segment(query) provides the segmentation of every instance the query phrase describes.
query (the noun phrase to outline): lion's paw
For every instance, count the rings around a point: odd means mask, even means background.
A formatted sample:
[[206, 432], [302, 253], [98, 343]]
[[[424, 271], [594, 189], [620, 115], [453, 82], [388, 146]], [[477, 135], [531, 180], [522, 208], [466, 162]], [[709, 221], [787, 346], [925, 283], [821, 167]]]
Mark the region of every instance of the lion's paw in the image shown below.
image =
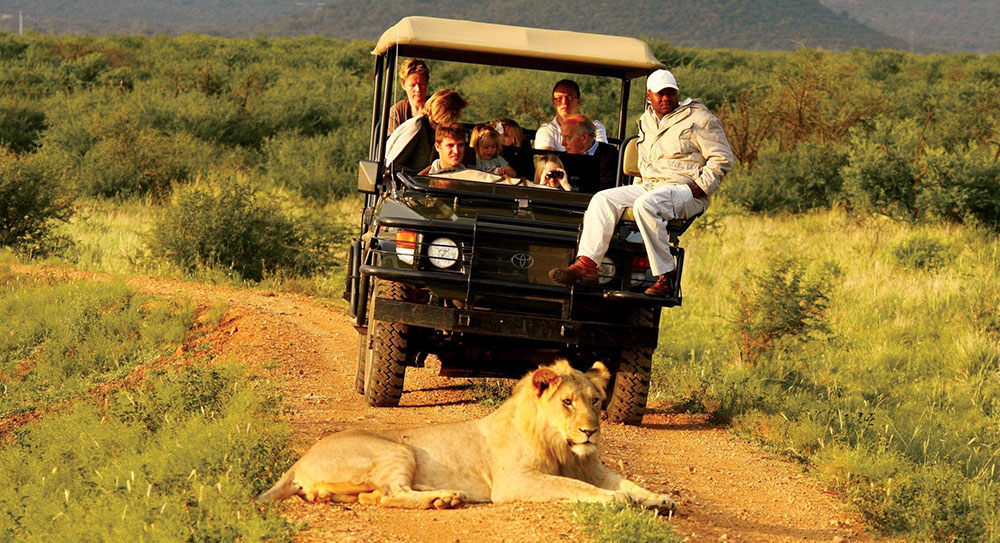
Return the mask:
[[432, 501], [431, 506], [435, 509], [451, 509], [461, 507], [467, 502], [467, 496], [464, 492], [456, 491], [441, 491], [435, 493], [439, 495]]
[[645, 509], [653, 509], [663, 513], [675, 513], [677, 510], [677, 505], [675, 501], [666, 495], [650, 493], [647, 497], [638, 497], [636, 504]]

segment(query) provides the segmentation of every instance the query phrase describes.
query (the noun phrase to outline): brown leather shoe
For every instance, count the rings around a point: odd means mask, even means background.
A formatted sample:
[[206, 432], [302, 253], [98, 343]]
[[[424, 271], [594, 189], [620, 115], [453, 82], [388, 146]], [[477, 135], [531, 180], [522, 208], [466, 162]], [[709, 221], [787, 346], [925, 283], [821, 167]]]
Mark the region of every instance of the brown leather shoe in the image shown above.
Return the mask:
[[645, 295], [653, 297], [668, 297], [673, 295], [673, 283], [676, 272], [672, 271], [667, 273], [660, 275], [655, 283], [644, 291]]
[[598, 266], [593, 260], [585, 256], [580, 256], [570, 266], [552, 269], [549, 273], [550, 278], [559, 283], [566, 285], [570, 285], [596, 283], [598, 280]]

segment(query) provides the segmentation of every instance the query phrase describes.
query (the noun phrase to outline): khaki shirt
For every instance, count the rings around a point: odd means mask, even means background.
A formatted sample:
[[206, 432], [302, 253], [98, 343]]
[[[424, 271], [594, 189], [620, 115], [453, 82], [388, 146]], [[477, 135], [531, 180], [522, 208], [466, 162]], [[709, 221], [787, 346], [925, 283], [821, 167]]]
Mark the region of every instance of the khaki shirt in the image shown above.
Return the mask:
[[720, 122], [701, 101], [689, 99], [661, 119], [648, 107], [639, 120], [638, 155], [638, 167], [644, 182], [685, 184], [692, 180], [709, 196], [719, 188], [722, 178], [733, 166], [735, 161], [732, 151]]

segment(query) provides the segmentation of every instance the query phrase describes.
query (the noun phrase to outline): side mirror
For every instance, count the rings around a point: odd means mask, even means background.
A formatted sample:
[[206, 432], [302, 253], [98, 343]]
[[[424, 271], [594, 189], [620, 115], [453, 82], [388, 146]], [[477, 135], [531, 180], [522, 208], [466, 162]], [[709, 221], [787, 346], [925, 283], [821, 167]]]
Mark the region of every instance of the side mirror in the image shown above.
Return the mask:
[[375, 193], [379, 184], [379, 165], [377, 161], [363, 160], [359, 162], [359, 169], [357, 191], [364, 193]]

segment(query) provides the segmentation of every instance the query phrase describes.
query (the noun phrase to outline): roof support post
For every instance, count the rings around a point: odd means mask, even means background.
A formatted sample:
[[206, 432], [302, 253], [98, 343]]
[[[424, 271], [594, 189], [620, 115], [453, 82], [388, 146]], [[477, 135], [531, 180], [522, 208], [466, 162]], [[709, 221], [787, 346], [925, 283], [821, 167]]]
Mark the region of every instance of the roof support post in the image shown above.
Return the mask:
[[631, 81], [627, 78], [622, 78], [622, 85], [620, 109], [618, 139], [623, 142], [625, 141], [625, 127], [628, 117], [628, 109], [630, 90], [630, 85]]
[[394, 48], [387, 51], [384, 55], [382, 101], [381, 105], [382, 109], [378, 134], [378, 153], [377, 160], [379, 164], [380, 174], [384, 165], [386, 153], [386, 143], [389, 111], [391, 106], [390, 102], [390, 98], [395, 81], [392, 72], [396, 57], [396, 52]]
[[378, 130], [379, 124], [379, 112], [381, 108], [382, 99], [381, 88], [384, 74], [383, 70], [384, 55], [377, 55], [376, 59], [374, 73], [374, 91], [371, 124], [369, 155], [369, 160], [376, 160]]

